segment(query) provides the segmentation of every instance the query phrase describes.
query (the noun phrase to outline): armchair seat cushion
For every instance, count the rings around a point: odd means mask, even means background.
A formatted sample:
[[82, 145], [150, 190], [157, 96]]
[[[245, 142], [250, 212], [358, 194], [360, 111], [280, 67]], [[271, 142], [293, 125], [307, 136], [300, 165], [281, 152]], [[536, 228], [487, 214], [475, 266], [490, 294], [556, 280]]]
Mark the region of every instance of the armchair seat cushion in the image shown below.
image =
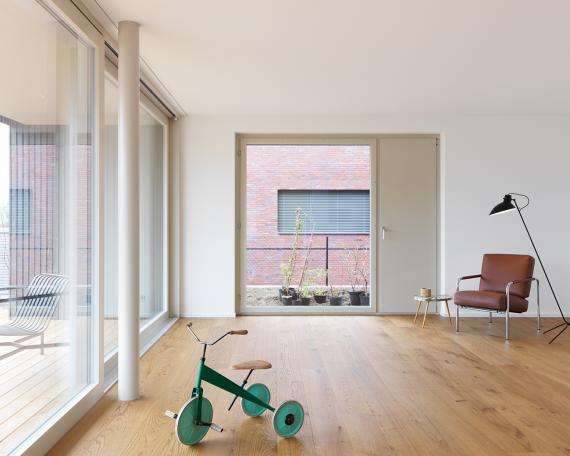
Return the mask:
[[[463, 306], [468, 307], [498, 311], [506, 311], [506, 294], [503, 292], [487, 291], [460, 291], [455, 293], [454, 298], [454, 303], [459, 306]], [[528, 300], [512, 294], [510, 296], [510, 312], [521, 313], [526, 312], [528, 308]]]

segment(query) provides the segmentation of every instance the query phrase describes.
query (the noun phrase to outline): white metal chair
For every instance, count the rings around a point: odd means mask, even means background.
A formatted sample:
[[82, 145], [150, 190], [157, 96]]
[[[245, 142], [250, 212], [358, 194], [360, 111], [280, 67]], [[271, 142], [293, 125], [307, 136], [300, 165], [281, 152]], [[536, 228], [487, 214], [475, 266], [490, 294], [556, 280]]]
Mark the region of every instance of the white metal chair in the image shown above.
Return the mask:
[[[16, 317], [5, 324], [0, 324], [0, 336], [24, 336], [14, 341], [6, 342], [0, 342], [0, 346], [14, 346], [15, 350], [0, 356], [0, 360], [5, 358], [25, 349], [39, 348], [44, 355], [44, 347], [62, 346], [66, 344], [44, 344], [44, 334], [48, 327], [62, 296], [66, 291], [69, 281], [67, 277], [60, 275], [43, 273], [35, 276], [28, 287], [2, 287], [0, 291], [9, 291], [26, 288], [24, 295], [19, 297], [11, 297], [0, 299], [0, 302], [16, 302]], [[23, 345], [22, 342], [39, 336], [41, 341], [40, 345]]]

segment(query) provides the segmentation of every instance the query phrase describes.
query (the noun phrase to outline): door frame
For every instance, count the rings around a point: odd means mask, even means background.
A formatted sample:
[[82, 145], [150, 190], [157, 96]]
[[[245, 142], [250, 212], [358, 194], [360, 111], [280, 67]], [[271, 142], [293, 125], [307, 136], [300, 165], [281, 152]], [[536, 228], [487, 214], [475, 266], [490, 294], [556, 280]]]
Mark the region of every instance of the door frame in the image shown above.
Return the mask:
[[[377, 170], [377, 138], [373, 135], [280, 135], [262, 134], [258, 135], [238, 134], [236, 138], [236, 194], [235, 209], [236, 213], [235, 260], [235, 282], [236, 286], [235, 301], [235, 310], [237, 315], [314, 315], [375, 314], [377, 309], [377, 248], [377, 182], [376, 178]], [[268, 306], [253, 310], [249, 310], [241, 303], [245, 299], [246, 281], [246, 247], [245, 242], [247, 230], [246, 211], [246, 177], [247, 145], [366, 145], [370, 147], [370, 199], [371, 209], [370, 232], [370, 304], [369, 308], [320, 306], [302, 307]]]

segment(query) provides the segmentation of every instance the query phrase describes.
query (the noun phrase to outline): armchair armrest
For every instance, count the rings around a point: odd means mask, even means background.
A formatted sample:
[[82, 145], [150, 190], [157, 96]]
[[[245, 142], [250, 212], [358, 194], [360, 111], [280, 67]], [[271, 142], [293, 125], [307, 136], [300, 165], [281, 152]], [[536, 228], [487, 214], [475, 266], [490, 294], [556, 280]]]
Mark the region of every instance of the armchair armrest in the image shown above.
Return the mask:
[[508, 282], [505, 291], [507, 295], [509, 295], [511, 286], [519, 283], [523, 283], [535, 281], [537, 282], [537, 285], [539, 285], [539, 280], [536, 278], [532, 277], [532, 278], [516, 280]]
[[481, 278], [482, 276], [481, 274], [478, 274], [474, 275], [469, 275], [461, 277], [457, 280], [456, 291], [459, 291], [459, 286], [461, 282], [461, 281], [471, 279], [477, 278]]

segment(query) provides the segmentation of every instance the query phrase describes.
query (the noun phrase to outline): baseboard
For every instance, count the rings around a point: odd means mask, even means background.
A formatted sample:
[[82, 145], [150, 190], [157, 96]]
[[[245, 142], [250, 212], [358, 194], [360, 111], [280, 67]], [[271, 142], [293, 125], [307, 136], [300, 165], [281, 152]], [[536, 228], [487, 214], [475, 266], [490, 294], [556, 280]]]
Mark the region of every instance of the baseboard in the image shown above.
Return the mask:
[[233, 313], [201, 313], [181, 314], [181, 318], [236, 318], [236, 316], [235, 312]]

